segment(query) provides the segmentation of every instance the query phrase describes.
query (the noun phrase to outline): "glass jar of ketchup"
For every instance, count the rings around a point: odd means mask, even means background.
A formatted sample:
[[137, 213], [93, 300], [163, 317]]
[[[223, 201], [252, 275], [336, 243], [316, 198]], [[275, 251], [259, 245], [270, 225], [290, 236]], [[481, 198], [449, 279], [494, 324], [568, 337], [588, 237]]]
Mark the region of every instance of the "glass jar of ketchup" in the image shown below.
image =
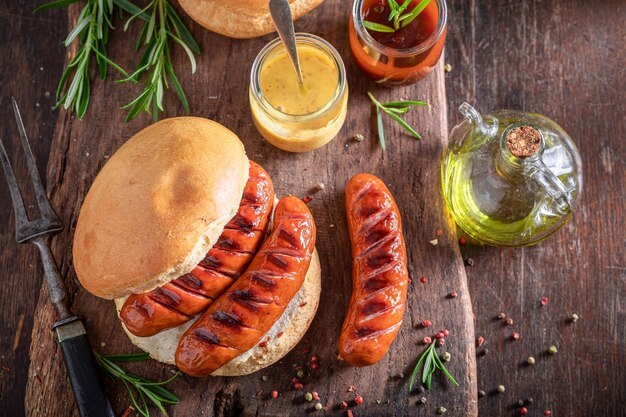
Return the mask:
[[[391, 10], [387, 0], [355, 0], [349, 30], [349, 38], [352, 54], [359, 68], [367, 75], [378, 83], [386, 86], [407, 85], [417, 82], [431, 73], [441, 56], [446, 36], [447, 9], [445, 0], [431, 0], [421, 13], [407, 25], [398, 29], [391, 33], [373, 31], [364, 27], [364, 20], [390, 26], [389, 17]], [[412, 0], [406, 10], [409, 12], [420, 3], [420, 0]]]

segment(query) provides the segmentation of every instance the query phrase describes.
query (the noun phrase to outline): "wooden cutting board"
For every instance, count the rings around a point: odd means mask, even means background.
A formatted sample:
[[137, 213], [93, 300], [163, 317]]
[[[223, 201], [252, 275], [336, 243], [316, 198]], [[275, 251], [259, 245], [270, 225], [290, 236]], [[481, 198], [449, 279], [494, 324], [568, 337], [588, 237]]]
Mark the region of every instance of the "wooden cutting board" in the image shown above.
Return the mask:
[[[352, 408], [355, 416], [402, 416], [433, 415], [437, 406], [447, 407], [449, 416], [473, 417], [477, 415], [473, 320], [465, 273], [452, 222], [446, 215], [440, 193], [440, 164], [448, 137], [443, 61], [426, 80], [406, 88], [382, 89], [366, 79], [355, 66], [348, 50], [347, 27], [351, 4], [345, 1], [330, 0], [295, 24], [298, 31], [314, 33], [330, 41], [340, 52], [347, 66], [350, 93], [348, 119], [338, 137], [322, 149], [304, 154], [290, 154], [278, 150], [261, 139], [252, 122], [247, 95], [250, 65], [258, 52], [274, 35], [252, 40], [232, 40], [208, 32], [193, 23], [181, 12], [203, 48], [196, 75], [192, 76], [183, 52], [177, 47], [173, 56], [194, 115], [215, 119], [238, 134], [250, 156], [271, 174], [278, 194], [306, 195], [317, 183], [325, 183], [325, 190], [316, 194], [309, 205], [316, 219], [323, 276], [323, 289], [318, 313], [303, 341], [282, 361], [255, 374], [236, 378], [179, 378], [169, 386], [182, 399], [180, 404], [169, 408], [170, 416], [265, 416], [344, 415], [338, 404], [354, 399], [355, 393], [346, 392], [351, 384], [366, 402]], [[337, 341], [351, 291], [351, 260], [343, 194], [346, 181], [357, 172], [371, 172], [385, 180], [401, 209], [412, 279], [403, 326], [387, 355], [375, 366], [354, 369], [336, 359]], [[55, 240], [53, 249], [74, 298], [73, 311], [84, 316], [93, 347], [103, 353], [123, 353], [136, 351], [119, 326], [112, 302], [96, 298], [78, 287], [72, 266], [71, 241], [81, 202], [99, 169], [124, 141], [152, 121], [146, 114], [129, 123], [124, 122], [125, 112], [117, 108], [137, 95], [141, 87], [113, 84], [114, 75], [104, 82], [95, 82], [89, 110], [82, 122], [62, 111], [57, 122], [48, 169], [48, 184], [54, 201], [67, 227]], [[35, 320], [30, 355], [31, 361], [25, 404], [28, 416], [68, 417], [78, 416], [60, 353], [50, 329], [54, 316], [45, 286], [40, 295]], [[440, 375], [434, 379], [432, 392], [408, 394], [408, 377], [424, 347], [419, 341], [444, 327], [450, 330], [447, 346], [452, 358], [447, 367], [461, 385], [455, 388]], [[385, 120], [388, 149], [384, 154], [378, 146], [374, 135], [370, 106], [365, 93], [369, 90], [385, 101], [402, 98], [429, 100], [431, 107], [411, 110], [406, 119], [424, 136], [420, 142], [405, 135], [395, 124]], [[110, 56], [127, 69], [132, 68], [136, 55], [128, 35], [117, 29], [110, 40]], [[320, 368], [303, 379], [304, 392], [292, 388], [293, 366], [305, 362], [312, 354], [319, 357]], [[128, 366], [133, 372], [152, 378], [162, 379], [170, 376], [173, 368], [152, 361]], [[118, 416], [130, 405], [124, 386], [107, 378], [106, 387]], [[304, 399], [305, 391], [317, 391], [326, 410], [318, 413]], [[181, 107], [169, 91], [166, 116], [183, 115]], [[424, 318], [432, 321], [433, 327], [425, 330], [418, 325]], [[70, 24], [74, 22], [79, 10], [73, 6], [69, 11]], [[273, 401], [269, 393], [276, 388], [281, 395]], [[360, 143], [351, 139], [359, 133], [367, 139]], [[426, 405], [415, 404], [424, 395], [427, 399]], [[447, 296], [452, 290], [460, 294], [456, 299]], [[428, 277], [428, 284], [420, 283], [421, 276]]]

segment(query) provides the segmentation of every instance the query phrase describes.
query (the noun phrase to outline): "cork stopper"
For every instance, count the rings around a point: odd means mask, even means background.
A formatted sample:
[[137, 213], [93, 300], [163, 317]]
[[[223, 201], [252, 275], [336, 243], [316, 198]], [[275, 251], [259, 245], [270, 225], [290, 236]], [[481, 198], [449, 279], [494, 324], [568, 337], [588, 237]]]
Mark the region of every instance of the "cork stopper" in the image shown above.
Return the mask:
[[539, 131], [530, 126], [519, 126], [509, 131], [506, 136], [506, 142], [509, 150], [515, 157], [525, 158], [533, 155], [539, 151], [541, 144], [541, 135]]

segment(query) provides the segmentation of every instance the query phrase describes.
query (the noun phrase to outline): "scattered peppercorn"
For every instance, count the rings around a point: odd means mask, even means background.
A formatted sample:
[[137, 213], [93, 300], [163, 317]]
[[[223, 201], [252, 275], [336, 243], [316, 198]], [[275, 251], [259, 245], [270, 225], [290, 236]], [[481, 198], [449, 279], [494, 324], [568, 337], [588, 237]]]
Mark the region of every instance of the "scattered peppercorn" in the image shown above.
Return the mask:
[[549, 410], [545, 410], [544, 413], [545, 416], [551, 416], [551, 411]]
[[478, 397], [481, 398], [485, 396], [486, 394], [484, 390], [479, 390], [478, 393]]
[[459, 245], [464, 246], [467, 244], [467, 238], [463, 236], [461, 237], [460, 237], [458, 241], [459, 243]]
[[506, 314], [505, 313], [501, 313], [496, 317], [501, 320], [502, 320], [506, 318]]
[[319, 366], [318, 363], [314, 363], [316, 362], [312, 363], [311, 362], [310, 368], [313, 370], [317, 370]]
[[312, 394], [313, 399], [317, 401], [320, 399], [319, 394], [315, 391], [313, 391]]
[[354, 135], [352, 139], [357, 142], [362, 142], [364, 139], [364, 135], [363, 135], [359, 133], [359, 134]]
[[425, 284], [425, 283], [429, 282], [428, 281], [427, 277], [424, 276], [420, 278], [420, 282]]
[[511, 318], [507, 318], [505, 322], [506, 325], [510, 326], [514, 324], [514, 322]]
[[520, 407], [523, 407], [525, 404], [524, 400], [520, 399], [517, 401], [517, 405]]
[[481, 347], [483, 344], [485, 340], [483, 336], [479, 336], [476, 341], [476, 345], [477, 347]]
[[438, 407], [436, 411], [437, 414], [441, 415], [446, 413], [447, 411], [448, 410], [444, 407]]
[[465, 262], [467, 266], [474, 266], [475, 262], [473, 259], [474, 258], [467, 258]]
[[278, 391], [277, 390], [273, 390], [271, 393], [272, 398], [276, 399], [279, 395]]
[[302, 390], [303, 388], [303, 384], [299, 382], [295, 382], [297, 383], [294, 383], [294, 388], [297, 390]]
[[444, 336], [443, 332], [438, 332], [435, 337], [436, 339], [440, 339], [444, 338]]
[[317, 191], [321, 191], [325, 190], [325, 184], [320, 182], [321, 183], [317, 183], [315, 187]]
[[449, 64], [445, 64], [444, 67], [444, 71], [448, 73], [452, 71], [452, 66]]
[[500, 393], [504, 393], [506, 389], [504, 385], [498, 385], [496, 389], [497, 392]]
[[302, 199], [305, 204], [307, 204], [313, 200], [313, 196], [312, 195], [308, 195], [302, 198]]
[[536, 362], [535, 358], [531, 356], [530, 355], [527, 359], [527, 363], [530, 365], [534, 365]]
[[345, 409], [349, 406], [348, 405], [347, 402], [343, 401], [340, 404], [340, 408]]
[[421, 397], [418, 402], [418, 403], [422, 405], [426, 404], [427, 400], [425, 397]]
[[311, 355], [311, 362], [318, 362], [319, 358], [317, 355], [313, 355], [312, 357]]
[[520, 410], [520, 414], [523, 415], [527, 415], [528, 413], [528, 409], [526, 407], [522, 407]]
[[448, 361], [450, 361], [451, 357], [450, 353], [449, 352], [445, 352], [442, 356], [442, 359], [447, 362]]
[[576, 323], [577, 322], [579, 318], [578, 314], [574, 313], [573, 313], [570, 318], [573, 323]]
[[530, 398], [527, 398], [525, 402], [526, 402], [526, 405], [532, 405], [534, 401], [532, 397], [528, 397]]
[[450, 292], [449, 296], [450, 298], [454, 298], [458, 297], [458, 293], [455, 291], [451, 291], [453, 292]]
[[436, 231], [436, 235], [438, 236], [442, 236], [443, 234], [443, 230], [441, 229], [437, 229]]
[[357, 405], [358, 405], [362, 404], [364, 400], [363, 401], [363, 397], [361, 395], [357, 395], [354, 400]]
[[268, 380], [268, 377], [265, 375], [264, 374], [261, 378], [264, 382]]
[[349, 417], [353, 417], [353, 414], [351, 410], [346, 410], [346, 416]]
[[449, 336], [449, 332], [448, 330], [444, 328], [444, 329], [441, 330], [441, 331], [445, 337], [448, 337]]
[[514, 332], [513, 334], [512, 332], [511, 338], [514, 340], [518, 340], [520, 338], [520, 334], [516, 332]]
[[305, 400], [309, 402], [313, 400], [313, 395], [309, 392], [308, 391], [305, 395]]
[[549, 298], [547, 297], [542, 297], [540, 301], [541, 305], [544, 306], [548, 305], [549, 301]]
[[425, 327], [430, 327], [432, 324], [433, 323], [429, 320], [423, 320], [421, 323], [422, 326]]
[[318, 411], [322, 410], [323, 406], [322, 404], [318, 402], [318, 403], [315, 404], [315, 409]]
[[432, 241], [431, 239], [429, 243], [434, 246], [436, 246], [438, 243], [438, 239], [433, 239]]
[[554, 353], [555, 355], [558, 351], [556, 346], [553, 345], [549, 347], [548, 352], [553, 355]]
[[356, 391], [356, 387], [354, 385], [350, 385], [347, 391], [348, 392], [354, 392]]
[[446, 343], [444, 338], [439, 338], [441, 339], [437, 339], [437, 345], [438, 347], [442, 347], [445, 346], [445, 342]]
[[428, 344], [432, 343], [432, 339], [429, 337], [427, 336], [423, 338], [422, 342], [424, 345], [428, 345]]

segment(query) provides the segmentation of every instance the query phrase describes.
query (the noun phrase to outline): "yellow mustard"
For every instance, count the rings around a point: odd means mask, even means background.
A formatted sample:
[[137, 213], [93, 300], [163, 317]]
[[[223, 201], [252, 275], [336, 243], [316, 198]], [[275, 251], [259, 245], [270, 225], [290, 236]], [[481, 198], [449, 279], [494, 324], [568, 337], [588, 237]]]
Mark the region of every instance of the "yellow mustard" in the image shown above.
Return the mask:
[[262, 136], [275, 146], [286, 151], [301, 152], [312, 150], [323, 146], [335, 137], [344, 123], [347, 111], [347, 102], [348, 92], [343, 62], [334, 48], [321, 38], [307, 34], [297, 34], [296, 38], [304, 85], [299, 85], [298, 78], [288, 55], [280, 40], [271, 41], [259, 54], [254, 62], [251, 76], [250, 99], [252, 113], [255, 124]]

